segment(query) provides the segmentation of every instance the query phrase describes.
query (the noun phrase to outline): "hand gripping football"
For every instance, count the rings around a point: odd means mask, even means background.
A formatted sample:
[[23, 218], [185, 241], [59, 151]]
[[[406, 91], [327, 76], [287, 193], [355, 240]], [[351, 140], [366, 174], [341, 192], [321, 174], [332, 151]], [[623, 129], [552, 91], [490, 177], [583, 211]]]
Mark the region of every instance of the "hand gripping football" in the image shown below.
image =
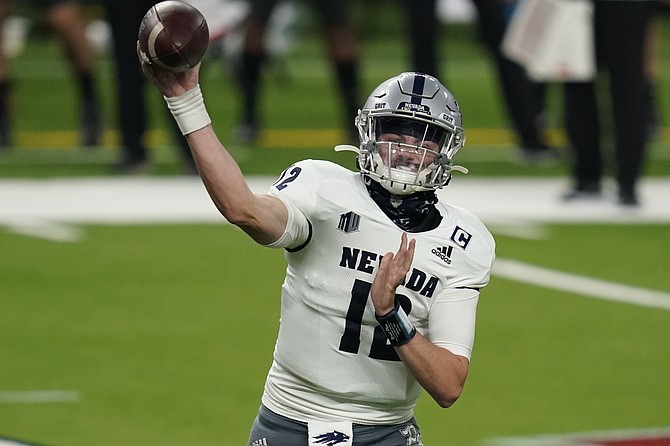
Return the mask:
[[187, 3], [175, 0], [168, 0], [156, 4], [146, 13], [140, 25], [138, 38], [141, 55], [145, 60], [166, 70], [174, 72], [184, 72], [198, 64], [205, 55], [209, 41], [209, 30], [206, 20], [199, 10]]

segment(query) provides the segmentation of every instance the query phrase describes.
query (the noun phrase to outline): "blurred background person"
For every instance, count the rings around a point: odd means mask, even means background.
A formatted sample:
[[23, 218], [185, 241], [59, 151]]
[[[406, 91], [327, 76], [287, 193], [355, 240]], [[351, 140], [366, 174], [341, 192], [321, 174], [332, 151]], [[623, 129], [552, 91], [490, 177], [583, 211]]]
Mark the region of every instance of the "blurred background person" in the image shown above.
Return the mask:
[[[145, 139], [148, 128], [148, 107], [145, 96], [145, 88], [146, 80], [141, 71], [137, 58], [136, 45], [140, 23], [145, 14], [157, 1], [153, 0], [105, 0], [106, 14], [111, 30], [117, 85], [117, 112], [121, 143], [121, 157], [115, 168], [115, 173], [128, 174], [145, 172], [149, 166], [149, 157]], [[168, 119], [183, 163], [185, 173], [194, 175], [197, 171], [189, 147], [173, 120]]]
[[[636, 187], [645, 161], [650, 118], [649, 91], [649, 80], [647, 68], [647, 47], [654, 4], [653, 0], [593, 1], [593, 17], [596, 61], [601, 73], [607, 72], [609, 99], [613, 119], [614, 147], [614, 174], [618, 188], [618, 201], [621, 205], [634, 206], [639, 204]], [[596, 84], [598, 79], [588, 82], [568, 82], [564, 84], [564, 105], [566, 134], [573, 151], [572, 171], [573, 187], [563, 198], [568, 201], [601, 196], [604, 157], [602, 151], [602, 136]]]
[[[359, 100], [359, 47], [352, 23], [352, 2], [348, 0], [311, 0], [307, 2], [316, 10], [321, 21], [322, 31], [328, 57], [332, 65], [339, 89], [342, 109], [342, 129], [346, 129], [349, 142], [356, 143], [359, 136], [352, 129], [351, 117], [357, 115]], [[267, 54], [265, 37], [270, 16], [281, 0], [250, 0], [251, 9], [245, 24], [243, 48], [237, 78], [240, 88], [242, 112], [240, 125], [237, 130], [237, 137], [243, 142], [250, 143], [256, 141], [262, 126], [259, 108], [259, 99], [262, 87], [262, 70]]]
[[[39, 12], [43, 12], [46, 22], [55, 33], [63, 48], [66, 57], [71, 67], [78, 86], [80, 97], [79, 119], [80, 135], [80, 143], [84, 146], [96, 146], [100, 144], [103, 129], [99, 99], [96, 88], [95, 71], [95, 54], [86, 36], [86, 25], [81, 15], [80, 4], [74, 0], [30, 0], [27, 4], [35, 7]], [[11, 78], [8, 56], [5, 49], [3, 32], [0, 32], [0, 147], [5, 147], [12, 144], [11, 127]], [[7, 19], [13, 11], [13, 7], [25, 3], [8, 0], [0, 0], [0, 30], [3, 30]]]
[[[505, 57], [501, 51], [501, 45], [509, 18], [513, 11], [517, 0], [471, 0], [476, 9], [479, 34], [484, 44], [494, 60], [497, 77], [500, 84], [505, 106], [510, 116], [518, 140], [520, 157], [524, 162], [539, 163], [550, 163], [558, 161], [560, 152], [551, 147], [546, 138], [546, 117], [544, 112], [545, 85], [529, 79], [523, 67]], [[439, 42], [439, 20], [436, 12], [437, 0], [400, 0], [405, 7], [408, 20], [408, 34], [410, 38], [410, 57], [412, 69], [440, 77]]]
[[647, 93], [646, 99], [649, 110], [648, 133], [650, 138], [654, 138], [661, 131], [662, 125], [662, 118], [660, 114], [659, 105], [657, 101], [657, 86], [659, 77], [661, 58], [662, 24], [663, 15], [670, 13], [670, 0], [654, 0], [654, 16], [650, 25], [646, 44], [645, 63], [645, 69], [647, 85], [646, 93]]

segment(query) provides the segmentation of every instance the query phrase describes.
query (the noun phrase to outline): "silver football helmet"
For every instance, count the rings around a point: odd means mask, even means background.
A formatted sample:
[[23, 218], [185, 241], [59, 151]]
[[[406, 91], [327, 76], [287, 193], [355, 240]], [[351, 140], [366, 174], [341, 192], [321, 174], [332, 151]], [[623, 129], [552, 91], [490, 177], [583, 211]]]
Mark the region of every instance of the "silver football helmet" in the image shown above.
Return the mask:
[[415, 72], [407, 72], [386, 80], [371, 93], [355, 120], [359, 133], [360, 145], [358, 163], [361, 173], [376, 181], [394, 195], [404, 195], [441, 188], [450, 182], [452, 169], [467, 173], [467, 169], [451, 164], [455, 155], [465, 142], [460, 109], [453, 95], [435, 77]]

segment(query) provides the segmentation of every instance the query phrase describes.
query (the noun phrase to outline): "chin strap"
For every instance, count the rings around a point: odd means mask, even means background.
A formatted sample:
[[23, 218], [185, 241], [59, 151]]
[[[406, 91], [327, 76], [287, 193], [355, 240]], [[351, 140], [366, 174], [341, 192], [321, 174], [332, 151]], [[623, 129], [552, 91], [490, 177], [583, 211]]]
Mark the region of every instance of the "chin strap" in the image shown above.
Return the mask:
[[470, 171], [466, 168], [466, 167], [458, 165], [450, 165], [451, 161], [447, 158], [445, 154], [441, 154], [438, 159], [438, 164], [445, 168], [448, 172], [457, 171], [466, 174]]

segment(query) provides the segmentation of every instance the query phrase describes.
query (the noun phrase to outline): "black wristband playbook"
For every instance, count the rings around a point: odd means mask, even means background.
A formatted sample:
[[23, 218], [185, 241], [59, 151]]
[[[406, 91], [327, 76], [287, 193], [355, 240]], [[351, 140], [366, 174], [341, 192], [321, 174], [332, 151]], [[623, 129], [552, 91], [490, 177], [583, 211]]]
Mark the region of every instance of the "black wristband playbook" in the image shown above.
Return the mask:
[[416, 328], [410, 321], [407, 315], [396, 300], [393, 310], [382, 316], [376, 316], [376, 319], [387, 336], [392, 346], [400, 346], [405, 344], [411, 340], [416, 334]]

